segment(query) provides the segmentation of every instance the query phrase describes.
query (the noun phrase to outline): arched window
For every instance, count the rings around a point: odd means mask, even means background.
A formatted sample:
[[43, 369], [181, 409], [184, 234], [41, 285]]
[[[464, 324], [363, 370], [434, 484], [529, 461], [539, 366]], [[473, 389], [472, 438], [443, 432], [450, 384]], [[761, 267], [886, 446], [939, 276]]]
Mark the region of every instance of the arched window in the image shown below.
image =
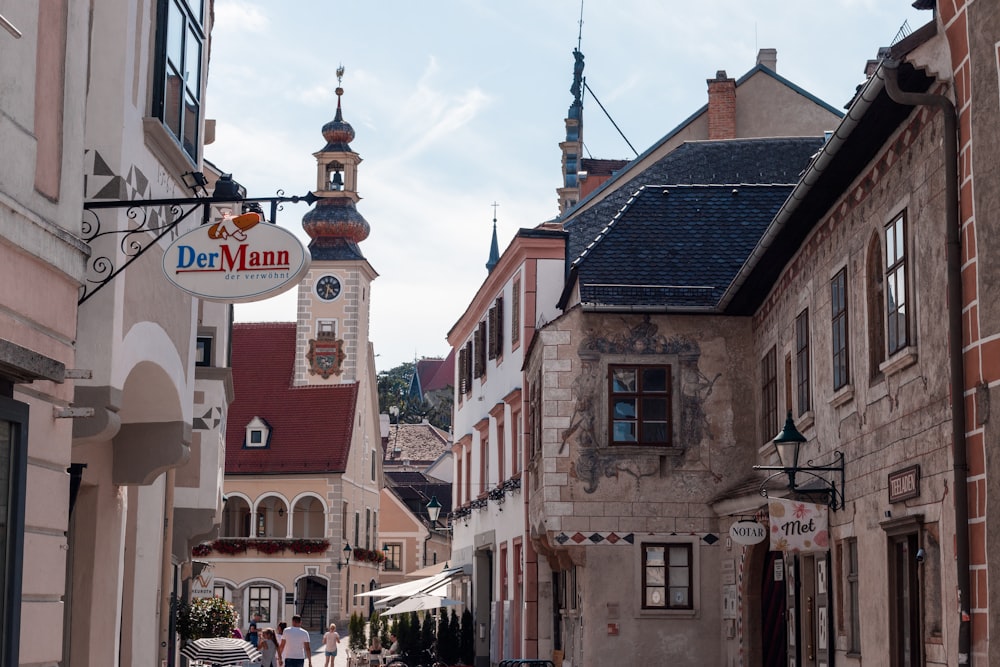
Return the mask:
[[325, 512], [322, 503], [315, 497], [308, 496], [299, 499], [295, 504], [292, 531], [293, 537], [319, 539], [325, 537]]
[[222, 537], [250, 537], [250, 511], [249, 504], [243, 498], [235, 497], [231, 497], [226, 501], [223, 513], [221, 532]]

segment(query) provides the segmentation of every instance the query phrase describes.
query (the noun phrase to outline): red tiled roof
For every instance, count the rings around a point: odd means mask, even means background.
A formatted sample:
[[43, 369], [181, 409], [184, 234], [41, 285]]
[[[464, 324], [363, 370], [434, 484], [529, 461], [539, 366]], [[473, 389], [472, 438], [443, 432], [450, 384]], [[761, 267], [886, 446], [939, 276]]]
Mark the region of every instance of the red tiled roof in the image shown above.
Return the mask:
[[425, 393], [432, 390], [429, 386], [438, 369], [443, 362], [441, 358], [424, 358], [417, 361], [415, 365], [415, 371], [418, 376], [421, 390]]
[[444, 360], [437, 365], [435, 371], [429, 380], [425, 381], [421, 375], [421, 385], [425, 393], [431, 392], [451, 386], [453, 386], [454, 380], [455, 358], [454, 349], [452, 349]]
[[[226, 474], [264, 474], [341, 472], [345, 470], [350, 446], [358, 391], [356, 383], [318, 387], [293, 387], [296, 323], [234, 324], [232, 336], [232, 364], [235, 399], [229, 409], [226, 436]], [[265, 420], [271, 429], [269, 445], [264, 448], [244, 448], [246, 426], [255, 416]]]

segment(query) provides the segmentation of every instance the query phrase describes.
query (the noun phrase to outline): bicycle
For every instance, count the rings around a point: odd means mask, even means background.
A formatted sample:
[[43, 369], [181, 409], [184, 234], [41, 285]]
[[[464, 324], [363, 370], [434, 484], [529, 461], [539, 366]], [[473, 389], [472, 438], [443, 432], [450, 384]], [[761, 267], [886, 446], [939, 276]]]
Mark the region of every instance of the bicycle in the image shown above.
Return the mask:
[[386, 667], [447, 667], [446, 663], [441, 661], [434, 648], [421, 651], [418, 655], [418, 659], [408, 662], [401, 657], [395, 656], [387, 663]]

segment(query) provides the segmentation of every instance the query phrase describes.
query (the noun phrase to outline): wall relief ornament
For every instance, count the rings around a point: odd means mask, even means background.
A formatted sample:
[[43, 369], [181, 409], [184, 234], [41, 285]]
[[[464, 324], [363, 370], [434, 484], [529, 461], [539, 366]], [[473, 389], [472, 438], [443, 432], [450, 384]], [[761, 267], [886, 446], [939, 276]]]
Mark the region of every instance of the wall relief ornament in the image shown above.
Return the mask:
[[680, 335], [666, 336], [659, 333], [659, 326], [646, 315], [638, 322], [624, 318], [616, 321], [609, 318], [600, 318], [601, 329], [589, 329], [579, 348], [581, 369], [571, 386], [575, 403], [569, 426], [561, 434], [561, 453], [573, 441], [578, 451], [572, 470], [573, 474], [585, 483], [584, 491], [590, 494], [596, 492], [601, 478], [615, 478], [625, 474], [635, 478], [638, 485], [644, 477], [658, 476], [659, 472], [658, 460], [632, 456], [627, 457], [607, 446], [607, 435], [604, 420], [597, 424], [597, 416], [605, 411], [598, 408], [605, 399], [606, 381], [601, 362], [603, 355], [618, 355], [634, 357], [637, 363], [643, 363], [643, 356], [668, 355], [676, 357], [675, 368], [680, 383], [675, 398], [679, 406], [679, 418], [676, 434], [680, 458], [690, 460], [698, 455], [698, 448], [690, 446], [700, 443], [708, 428], [704, 405], [721, 373], [712, 378], [706, 377], [697, 366], [702, 352], [697, 341]]

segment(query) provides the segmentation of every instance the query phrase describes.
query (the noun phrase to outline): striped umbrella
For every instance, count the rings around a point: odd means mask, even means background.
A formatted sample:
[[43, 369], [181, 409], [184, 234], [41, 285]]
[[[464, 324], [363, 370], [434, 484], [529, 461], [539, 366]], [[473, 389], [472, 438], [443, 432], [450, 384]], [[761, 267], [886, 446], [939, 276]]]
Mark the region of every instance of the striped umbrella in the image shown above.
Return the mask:
[[191, 660], [219, 666], [241, 664], [246, 661], [258, 661], [261, 657], [260, 652], [250, 643], [242, 639], [230, 638], [204, 638], [191, 641], [181, 648], [181, 654]]

